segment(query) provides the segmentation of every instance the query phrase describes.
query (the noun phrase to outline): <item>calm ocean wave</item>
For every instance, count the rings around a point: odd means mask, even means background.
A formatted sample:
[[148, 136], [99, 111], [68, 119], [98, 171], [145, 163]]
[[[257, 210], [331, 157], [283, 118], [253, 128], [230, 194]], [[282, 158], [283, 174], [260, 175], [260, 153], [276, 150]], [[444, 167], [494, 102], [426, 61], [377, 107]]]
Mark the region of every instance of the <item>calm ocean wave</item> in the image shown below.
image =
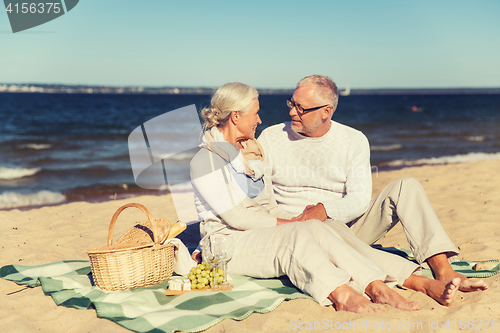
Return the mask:
[[33, 143], [30, 143], [26, 144], [22, 144], [17, 146], [18, 148], [23, 149], [31, 149], [38, 150], [49, 149], [54, 145], [50, 144], [45, 144]]
[[[138, 188], [135, 184], [129, 156], [128, 137], [132, 131], [146, 122], [169, 111], [193, 104], [199, 109], [209, 104], [210, 95], [147, 95], [65, 94], [18, 94], [0, 93], [0, 201], [0, 209], [52, 204], [75, 200], [106, 200], [145, 192], [155, 194], [167, 193], [168, 187], [164, 185], [157, 191], [149, 191]], [[363, 131], [371, 143], [371, 164], [380, 168], [442, 163], [452, 163], [500, 157], [500, 95], [433, 95], [354, 95], [340, 97], [338, 108], [334, 115], [334, 120]], [[165, 134], [165, 150], [158, 158], [169, 157], [165, 164], [168, 182], [178, 184], [177, 190], [188, 189], [184, 183], [189, 181], [189, 162], [195, 152], [190, 151], [169, 155], [191, 130], [183, 120], [173, 124], [174, 131]], [[258, 127], [257, 134], [268, 126], [289, 120], [289, 111], [285, 102], [289, 95], [261, 95], [260, 101], [262, 125]]]
[[23, 194], [12, 192], [5, 192], [0, 195], [0, 209], [6, 209], [24, 207], [36, 206], [57, 204], [65, 201], [66, 197], [60, 193], [56, 192], [46, 191], [40, 191], [40, 192], [28, 194]]
[[32, 176], [37, 173], [42, 169], [40, 168], [14, 168], [0, 167], [0, 180], [9, 180], [18, 179], [20, 178]]
[[500, 153], [470, 153], [466, 154], [463, 154], [451, 156], [446, 156], [427, 158], [411, 160], [396, 160], [381, 164], [383, 166], [395, 167], [406, 166], [434, 165], [439, 164], [449, 164], [488, 160], [496, 159], [500, 159]]
[[401, 144], [392, 144], [388, 145], [379, 145], [381, 146], [372, 145], [370, 148], [372, 152], [375, 151], [385, 151], [398, 150], [403, 148], [403, 145]]

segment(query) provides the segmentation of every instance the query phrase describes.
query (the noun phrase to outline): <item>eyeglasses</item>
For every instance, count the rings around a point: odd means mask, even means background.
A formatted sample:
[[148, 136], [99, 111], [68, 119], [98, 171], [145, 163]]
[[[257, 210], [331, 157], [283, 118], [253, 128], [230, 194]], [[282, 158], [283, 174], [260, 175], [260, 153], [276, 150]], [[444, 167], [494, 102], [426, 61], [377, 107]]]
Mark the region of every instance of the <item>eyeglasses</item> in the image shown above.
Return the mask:
[[310, 108], [305, 109], [297, 103], [291, 100], [287, 100], [287, 106], [291, 109], [296, 108], [297, 112], [298, 113], [302, 115], [303, 114], [314, 111], [329, 105], [329, 104], [324, 105], [316, 107]]

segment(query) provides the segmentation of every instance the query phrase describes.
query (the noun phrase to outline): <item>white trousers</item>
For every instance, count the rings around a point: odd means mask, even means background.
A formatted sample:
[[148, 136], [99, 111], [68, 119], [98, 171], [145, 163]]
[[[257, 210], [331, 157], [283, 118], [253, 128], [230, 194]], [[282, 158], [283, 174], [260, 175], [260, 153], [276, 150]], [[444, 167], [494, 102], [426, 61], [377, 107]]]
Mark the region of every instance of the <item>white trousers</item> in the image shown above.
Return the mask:
[[372, 244], [383, 236], [399, 222], [403, 228], [411, 250], [419, 263], [423, 263], [427, 258], [440, 253], [446, 253], [449, 258], [458, 255], [458, 250], [455, 246], [442, 227], [419, 181], [412, 177], [404, 177], [396, 180], [387, 185], [379, 194], [372, 198], [367, 212], [359, 218], [347, 224], [356, 236], [367, 244]]
[[305, 222], [295, 222], [273, 227], [239, 232], [231, 234], [234, 244], [234, 250], [233, 257], [228, 266], [228, 272], [232, 274], [244, 275], [260, 278], [280, 277], [286, 274], [296, 287], [310, 295], [322, 305], [332, 304], [328, 298], [329, 294], [341, 285], [346, 284], [363, 295], [368, 284], [376, 280], [394, 284], [402, 284], [419, 266], [398, 256], [374, 249], [358, 239], [344, 224], [332, 222], [329, 226], [319, 220], [310, 220]]

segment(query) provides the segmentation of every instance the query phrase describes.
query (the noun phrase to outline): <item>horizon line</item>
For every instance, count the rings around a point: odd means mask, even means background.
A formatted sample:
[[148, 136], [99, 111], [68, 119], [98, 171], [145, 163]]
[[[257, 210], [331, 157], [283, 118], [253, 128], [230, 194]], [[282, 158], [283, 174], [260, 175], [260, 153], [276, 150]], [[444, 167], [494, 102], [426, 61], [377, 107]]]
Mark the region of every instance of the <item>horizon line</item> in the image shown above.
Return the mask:
[[[52, 86], [67, 86], [88, 87], [125, 88], [140, 87], [154, 89], [174, 88], [185, 89], [216, 89], [220, 86], [208, 86], [200, 85], [202, 86], [162, 85], [142, 85], [138, 84], [120, 85], [103, 84], [57, 83], [24, 82], [20, 82], [16, 83], [12, 82], [0, 82], [0, 86], [5, 85], [11, 85], [24, 86], [29, 85]], [[386, 87], [354, 87], [347, 85], [343, 87], [338, 86], [339, 89], [345, 89], [349, 88], [352, 90], [378, 90], [395, 89], [399, 90], [406, 89], [414, 90], [423, 89], [495, 89], [500, 89], [500, 85], [496, 86], [459, 86], [455, 87], [451, 86], [443, 87], [430, 86], [408, 87], [384, 86]], [[261, 87], [253, 86], [257, 89], [272, 90], [294, 90], [296, 86], [288, 87]]]
[[[211, 87], [179, 87], [169, 86], [139, 86], [135, 85], [123, 86], [71, 84], [35, 83], [0, 83], [0, 93], [53, 93], [76, 94], [210, 94], [216, 91], [217, 88]], [[376, 88], [353, 88], [348, 87], [338, 89], [340, 95], [345, 96], [354, 95], [377, 94], [434, 94], [439, 93], [443, 94], [474, 93], [500, 94], [500, 87], [442, 87], [396, 88], [392, 87]], [[262, 94], [287, 94], [293, 92], [295, 88], [255, 88]]]

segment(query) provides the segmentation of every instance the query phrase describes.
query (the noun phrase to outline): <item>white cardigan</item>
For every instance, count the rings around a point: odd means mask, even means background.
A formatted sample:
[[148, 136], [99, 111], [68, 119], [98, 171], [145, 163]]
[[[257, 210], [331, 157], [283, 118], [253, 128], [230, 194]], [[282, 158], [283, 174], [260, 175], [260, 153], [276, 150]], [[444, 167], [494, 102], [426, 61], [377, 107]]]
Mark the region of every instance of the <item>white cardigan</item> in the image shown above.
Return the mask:
[[[263, 191], [254, 199], [250, 199], [239, 185], [229, 169], [228, 162], [208, 148], [206, 144], [202, 144], [201, 149], [194, 157], [190, 164], [191, 178], [194, 189], [195, 204], [200, 221], [200, 234], [202, 239], [206, 234], [219, 233], [228, 235], [232, 233], [275, 226], [277, 225], [277, 217], [286, 218], [291, 218], [291, 215], [278, 208], [274, 197], [269, 173], [271, 168], [265, 167], [263, 177], [265, 186]], [[233, 146], [234, 151], [229, 152], [229, 156], [237, 156], [230, 162], [239, 173], [243, 157]], [[233, 145], [228, 144], [224, 148], [229, 151]]]

